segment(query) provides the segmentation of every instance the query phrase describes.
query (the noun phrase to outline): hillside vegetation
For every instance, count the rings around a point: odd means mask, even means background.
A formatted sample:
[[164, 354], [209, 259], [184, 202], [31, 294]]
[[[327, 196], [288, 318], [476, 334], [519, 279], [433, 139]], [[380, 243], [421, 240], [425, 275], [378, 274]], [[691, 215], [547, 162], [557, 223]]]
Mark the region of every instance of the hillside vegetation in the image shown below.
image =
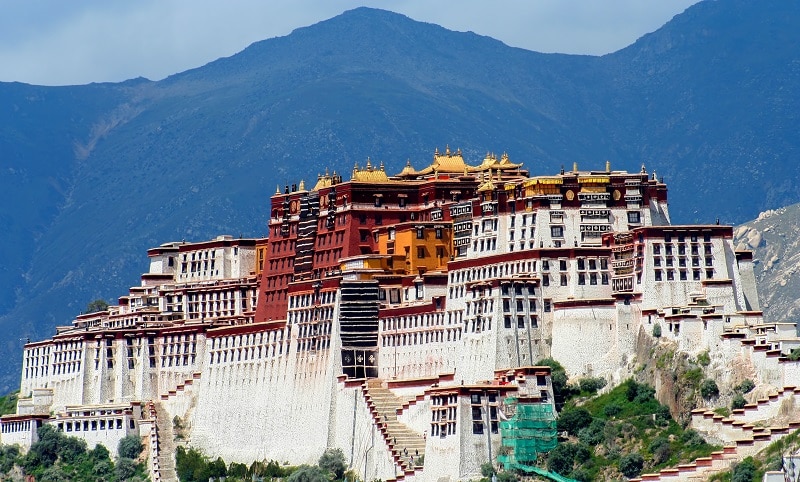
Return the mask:
[[562, 366], [550, 359], [538, 362], [553, 367], [553, 384], [556, 402], [562, 397], [565, 402], [558, 419], [558, 429], [562, 436], [557, 447], [547, 455], [544, 464], [548, 470], [580, 481], [611, 480], [623, 476], [630, 477], [691, 461], [721, 448], [709, 444], [694, 430], [686, 429], [672, 418], [668, 407], [659, 403], [651, 386], [630, 379], [606, 393], [596, 394], [604, 385], [602, 379], [584, 379], [578, 384], [567, 384]]

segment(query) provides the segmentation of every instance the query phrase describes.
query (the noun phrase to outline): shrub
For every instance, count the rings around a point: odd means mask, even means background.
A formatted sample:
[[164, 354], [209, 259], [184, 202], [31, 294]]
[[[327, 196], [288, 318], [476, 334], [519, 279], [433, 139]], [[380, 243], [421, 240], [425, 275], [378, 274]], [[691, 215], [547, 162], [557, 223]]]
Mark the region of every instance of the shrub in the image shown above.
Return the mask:
[[619, 463], [619, 469], [626, 477], [631, 478], [638, 476], [643, 468], [644, 460], [640, 454], [636, 453], [631, 453], [621, 457]]
[[743, 394], [749, 393], [751, 391], [756, 387], [753, 381], [749, 379], [745, 379], [738, 385], [733, 390], [737, 392]]
[[661, 338], [662, 332], [661, 327], [659, 323], [655, 323], [653, 326], [652, 333], [653, 337], [657, 338]]
[[739, 409], [743, 408], [746, 404], [746, 400], [745, 399], [742, 395], [737, 393], [734, 397], [731, 404], [731, 409]]
[[800, 360], [800, 347], [791, 350], [790, 354], [788, 355], [788, 359], [792, 361], [796, 361]]
[[611, 418], [619, 414], [623, 411], [623, 407], [617, 403], [611, 402], [604, 407], [603, 412], [605, 416]]
[[604, 440], [605, 436], [604, 431], [606, 423], [603, 419], [593, 419], [589, 426], [578, 431], [578, 438], [583, 443], [591, 446], [600, 444]]
[[566, 410], [561, 413], [557, 422], [558, 431], [565, 431], [572, 435], [576, 435], [583, 428], [587, 427], [592, 421], [592, 417], [588, 410], [581, 408], [575, 408], [570, 410]]
[[481, 475], [484, 477], [489, 478], [496, 473], [494, 467], [491, 462], [487, 462], [483, 464], [482, 464], [480, 468], [481, 468]]
[[323, 470], [316, 466], [302, 465], [287, 478], [287, 482], [330, 482]]
[[751, 482], [756, 473], [757, 468], [752, 457], [747, 457], [734, 467], [731, 480], [733, 482]]
[[247, 475], [247, 466], [241, 463], [231, 462], [228, 467], [228, 476], [236, 478], [245, 478]]
[[573, 468], [574, 454], [575, 448], [572, 444], [566, 443], [557, 445], [550, 453], [547, 460], [547, 468], [548, 470], [565, 476], [571, 473]]
[[591, 378], [584, 378], [579, 381], [579, 387], [582, 392], [595, 393], [599, 390], [606, 386], [607, 382], [604, 378], [601, 377]]
[[634, 399], [635, 403], [643, 404], [655, 399], [655, 390], [651, 387], [647, 385], [643, 384], [638, 384], [637, 389], [637, 393]]
[[719, 394], [719, 390], [717, 385], [715, 381], [711, 379], [705, 379], [702, 383], [700, 389], [701, 396], [706, 400], [717, 397]]
[[120, 457], [116, 464], [115, 463], [114, 472], [118, 480], [122, 481], [127, 480], [134, 476], [136, 472], [136, 467], [135, 463], [132, 459], [128, 458]]
[[120, 440], [118, 446], [118, 456], [133, 459], [138, 458], [144, 448], [140, 438], [136, 435], [128, 435]]
[[683, 444], [689, 447], [695, 447], [703, 445], [705, 443], [705, 439], [694, 429], [685, 430], [680, 439]]
[[319, 467], [323, 470], [334, 476], [336, 480], [341, 479], [346, 469], [345, 457], [342, 451], [338, 447], [333, 449], [327, 449], [320, 458], [318, 462]]

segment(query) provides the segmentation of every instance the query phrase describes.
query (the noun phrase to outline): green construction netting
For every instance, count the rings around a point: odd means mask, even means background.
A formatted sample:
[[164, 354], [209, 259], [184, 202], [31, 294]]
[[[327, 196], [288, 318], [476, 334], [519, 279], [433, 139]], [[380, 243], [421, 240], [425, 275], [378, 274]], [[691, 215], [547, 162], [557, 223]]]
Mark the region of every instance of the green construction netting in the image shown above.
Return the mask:
[[504, 412], [512, 415], [506, 420], [500, 422], [501, 446], [497, 459], [508, 470], [517, 465], [532, 465], [536, 462], [538, 453], [550, 451], [557, 446], [557, 432], [556, 419], [553, 406], [549, 404], [537, 403], [519, 403], [517, 398], [507, 398], [504, 403], [505, 407]]

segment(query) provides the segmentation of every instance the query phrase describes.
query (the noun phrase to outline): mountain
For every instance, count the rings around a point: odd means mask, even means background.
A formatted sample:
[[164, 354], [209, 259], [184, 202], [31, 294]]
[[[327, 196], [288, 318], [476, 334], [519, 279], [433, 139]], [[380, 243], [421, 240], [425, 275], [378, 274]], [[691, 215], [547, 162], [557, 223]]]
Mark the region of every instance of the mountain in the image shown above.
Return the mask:
[[798, 150], [799, 35], [800, 7], [797, 2], [721, 0], [701, 2], [623, 50], [601, 57], [537, 53], [509, 47], [489, 37], [451, 31], [386, 11], [360, 8], [281, 37], [258, 42], [237, 54], [154, 83], [142, 78], [118, 83], [53, 88], [0, 82], [0, 220], [7, 229], [0, 242], [4, 259], [0, 269], [0, 354], [6, 361], [0, 368], [0, 393], [16, 387], [23, 340], [51, 336], [55, 325], [67, 323], [94, 298], [116, 299], [147, 269], [145, 249], [172, 240], [200, 240], [222, 234], [266, 236], [267, 207], [275, 186], [295, 183], [331, 168], [346, 175], [354, 163], [385, 162], [388, 172], [398, 172], [409, 158], [417, 168], [427, 164], [435, 147], [460, 147], [469, 161], [477, 164], [487, 150], [503, 152], [535, 173], [550, 173], [577, 161], [581, 168], [602, 168], [607, 158], [615, 169], [656, 170], [670, 186], [674, 222], [743, 222], [760, 212], [800, 201]]
[[736, 249], [748, 249], [754, 252], [755, 271], [762, 308], [768, 320], [777, 321], [795, 322], [800, 314], [800, 239], [800, 204], [795, 204], [787, 207], [763, 212], [755, 219], [738, 226], [735, 232]]

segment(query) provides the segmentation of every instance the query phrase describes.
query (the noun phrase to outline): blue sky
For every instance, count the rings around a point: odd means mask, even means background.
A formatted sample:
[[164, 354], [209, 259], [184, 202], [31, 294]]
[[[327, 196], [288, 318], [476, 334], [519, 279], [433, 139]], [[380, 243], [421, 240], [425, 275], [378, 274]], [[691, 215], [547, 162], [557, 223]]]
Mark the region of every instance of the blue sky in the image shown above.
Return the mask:
[[289, 34], [293, 29], [315, 23], [361, 5], [382, 8], [404, 14], [416, 20], [439, 24], [451, 30], [470, 31], [496, 38], [510, 45], [535, 51], [601, 55], [624, 47], [657, 28], [698, 0], [500, 0], [492, 2], [481, 0], [438, 1], [434, 0], [337, 1], [331, 0], [230, 0], [226, 2], [203, 0], [0, 0], [0, 81], [15, 81], [46, 85], [64, 85], [123, 80], [140, 76], [156, 80], [236, 53], [255, 41]]

